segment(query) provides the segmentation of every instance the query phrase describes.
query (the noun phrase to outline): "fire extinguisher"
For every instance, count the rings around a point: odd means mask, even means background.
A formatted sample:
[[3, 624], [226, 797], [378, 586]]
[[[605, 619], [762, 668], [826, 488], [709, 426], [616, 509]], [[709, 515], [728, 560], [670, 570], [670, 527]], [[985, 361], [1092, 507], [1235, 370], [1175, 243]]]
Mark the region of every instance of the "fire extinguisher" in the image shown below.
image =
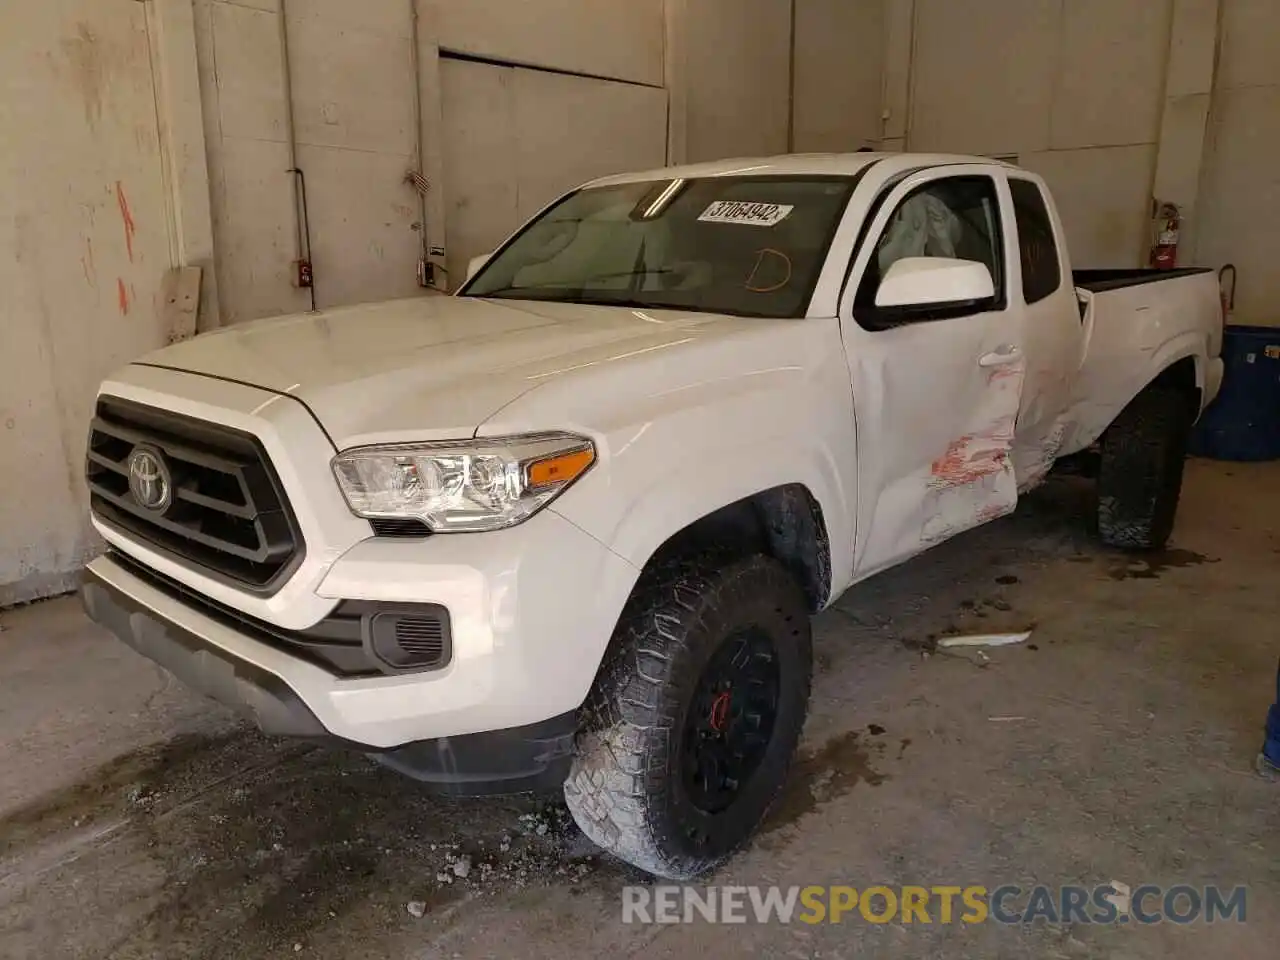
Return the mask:
[[1181, 215], [1176, 204], [1161, 201], [1158, 205], [1153, 222], [1153, 241], [1150, 252], [1149, 266], [1156, 269], [1172, 269], [1176, 267]]

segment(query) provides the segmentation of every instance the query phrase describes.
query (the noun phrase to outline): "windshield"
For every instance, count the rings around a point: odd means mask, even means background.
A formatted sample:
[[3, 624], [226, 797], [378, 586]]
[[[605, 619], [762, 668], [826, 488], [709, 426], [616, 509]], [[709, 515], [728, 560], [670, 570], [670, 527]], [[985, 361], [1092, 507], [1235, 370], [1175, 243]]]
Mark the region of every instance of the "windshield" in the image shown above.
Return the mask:
[[487, 263], [460, 293], [466, 296], [609, 304], [624, 306], [692, 310], [758, 317], [793, 317], [803, 315], [853, 184], [851, 177], [718, 177], [637, 182], [583, 189], [566, 197], [530, 224]]

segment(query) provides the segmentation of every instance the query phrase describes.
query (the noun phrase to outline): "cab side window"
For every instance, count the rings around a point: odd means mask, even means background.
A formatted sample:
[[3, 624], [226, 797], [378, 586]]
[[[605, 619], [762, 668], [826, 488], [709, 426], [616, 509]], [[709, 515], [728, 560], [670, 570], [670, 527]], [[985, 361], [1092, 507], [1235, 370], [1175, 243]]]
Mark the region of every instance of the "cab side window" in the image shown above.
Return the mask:
[[1009, 183], [1013, 201], [1019, 244], [1024, 300], [1029, 305], [1044, 299], [1058, 290], [1061, 284], [1061, 275], [1058, 249], [1050, 216], [1040, 187], [1032, 181], [1010, 178]]
[[995, 310], [1004, 306], [1004, 277], [999, 206], [994, 180], [985, 176], [961, 176], [932, 181], [917, 188], [902, 200], [878, 239], [855, 296], [855, 311], [873, 309], [882, 278], [897, 260], [907, 257], [940, 257], [976, 261], [988, 267], [995, 287]]

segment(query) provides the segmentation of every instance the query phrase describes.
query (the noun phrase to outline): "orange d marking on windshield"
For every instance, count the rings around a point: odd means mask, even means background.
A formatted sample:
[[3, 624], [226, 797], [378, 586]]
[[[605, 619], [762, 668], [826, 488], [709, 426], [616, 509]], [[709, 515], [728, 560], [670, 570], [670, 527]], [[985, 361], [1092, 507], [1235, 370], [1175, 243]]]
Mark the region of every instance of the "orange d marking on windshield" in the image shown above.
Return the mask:
[[[744, 282], [744, 288], [752, 292], [761, 293], [767, 293], [776, 291], [784, 287], [790, 282], [792, 275], [792, 261], [786, 254], [773, 248], [763, 248], [758, 251], [757, 258], [750, 273]], [[754, 282], [767, 254], [781, 260], [785, 268], [785, 274], [782, 280], [772, 285], [766, 286], [756, 286]]]

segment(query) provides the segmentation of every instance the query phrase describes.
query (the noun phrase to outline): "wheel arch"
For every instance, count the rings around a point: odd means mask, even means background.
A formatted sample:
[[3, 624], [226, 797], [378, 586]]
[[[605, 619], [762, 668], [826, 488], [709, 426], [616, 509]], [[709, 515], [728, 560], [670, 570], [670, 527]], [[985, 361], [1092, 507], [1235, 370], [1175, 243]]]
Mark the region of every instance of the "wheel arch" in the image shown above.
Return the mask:
[[1154, 372], [1127, 379], [1125, 387], [1114, 392], [1104, 389], [1102, 393], [1116, 398], [1102, 402], [1085, 401], [1078, 406], [1077, 425], [1074, 433], [1065, 446], [1073, 450], [1084, 450], [1099, 440], [1125, 409], [1140, 396], [1153, 389], [1171, 389], [1184, 392], [1195, 405], [1193, 410], [1198, 413], [1203, 402], [1206, 362], [1201, 339], [1177, 338], [1156, 353], [1148, 369]]
[[606, 671], [618, 642], [618, 626], [623, 623], [655, 573], [679, 558], [715, 553], [729, 562], [751, 554], [762, 554], [779, 562], [799, 584], [810, 615], [822, 610], [833, 597], [832, 541], [824, 508], [805, 482], [794, 481], [762, 489], [703, 513], [666, 536], [651, 549], [616, 619], [582, 706], [586, 707]]
[[715, 509], [687, 523], [660, 543], [643, 566], [641, 574], [676, 555], [720, 550], [737, 557], [747, 553], [761, 553], [778, 561], [791, 573], [803, 590], [811, 613], [821, 610], [831, 598], [832, 588], [831, 540], [821, 504], [804, 483], [792, 482], [762, 490]]

